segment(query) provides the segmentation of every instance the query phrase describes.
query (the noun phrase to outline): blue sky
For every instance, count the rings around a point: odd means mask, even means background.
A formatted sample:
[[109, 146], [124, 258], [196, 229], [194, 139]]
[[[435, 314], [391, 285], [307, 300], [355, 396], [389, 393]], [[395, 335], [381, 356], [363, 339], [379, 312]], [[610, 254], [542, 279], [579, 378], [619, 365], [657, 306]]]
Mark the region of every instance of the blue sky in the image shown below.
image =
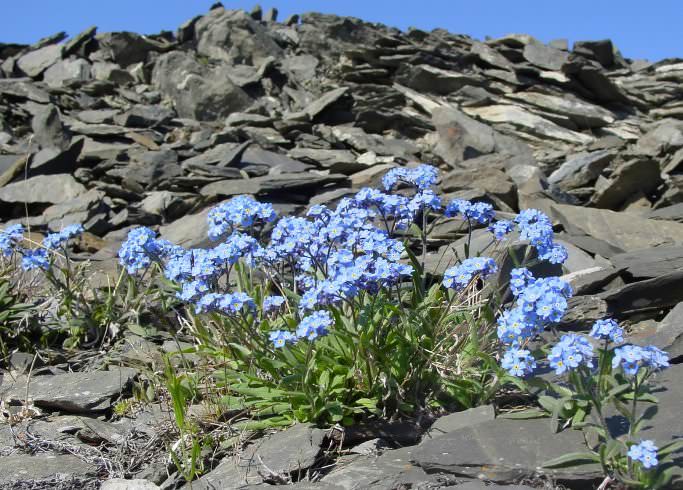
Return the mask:
[[[260, 3], [265, 10], [274, 5], [279, 9], [281, 19], [292, 13], [315, 11], [360, 17], [367, 21], [380, 22], [403, 29], [412, 26], [427, 30], [439, 27], [481, 39], [487, 36], [497, 37], [512, 32], [531, 34], [543, 41], [564, 37], [571, 42], [578, 40], [611, 38], [625, 57], [657, 60], [668, 57], [683, 57], [683, 0], [573, 0], [565, 2], [554, 0], [399, 0], [390, 1], [381, 0], [281, 0], [277, 3]], [[184, 21], [208, 10], [211, 0], [3, 0], [0, 10], [4, 19], [0, 33], [0, 42], [31, 43], [44, 36], [62, 30], [74, 35], [90, 25], [97, 25], [100, 31], [127, 30], [143, 33], [153, 33], [162, 30], [173, 30]], [[257, 3], [252, 1], [223, 1], [225, 7], [250, 9]]]

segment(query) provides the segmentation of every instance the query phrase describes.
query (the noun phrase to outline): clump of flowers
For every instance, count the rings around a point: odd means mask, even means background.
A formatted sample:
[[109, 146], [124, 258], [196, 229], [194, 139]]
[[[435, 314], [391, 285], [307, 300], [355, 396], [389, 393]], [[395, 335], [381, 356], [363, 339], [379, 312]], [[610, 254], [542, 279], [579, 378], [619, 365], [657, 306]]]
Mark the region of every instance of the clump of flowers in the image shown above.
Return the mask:
[[476, 257], [463, 260], [461, 264], [450, 268], [445, 271], [442, 283], [444, 287], [452, 289], [460, 290], [469, 285], [473, 278], [477, 275], [483, 279], [493, 274], [498, 270], [497, 265], [493, 259], [489, 257]]

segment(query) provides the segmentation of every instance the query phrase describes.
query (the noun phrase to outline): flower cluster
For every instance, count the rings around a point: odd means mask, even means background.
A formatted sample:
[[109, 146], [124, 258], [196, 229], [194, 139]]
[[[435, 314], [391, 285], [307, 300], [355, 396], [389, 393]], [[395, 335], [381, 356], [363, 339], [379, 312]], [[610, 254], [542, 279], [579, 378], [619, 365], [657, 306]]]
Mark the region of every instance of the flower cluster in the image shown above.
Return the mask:
[[611, 319], [598, 319], [593, 325], [589, 335], [593, 338], [607, 342], [619, 343], [623, 342], [623, 329], [620, 328], [615, 320]]
[[583, 336], [575, 334], [567, 334], [562, 336], [560, 340], [552, 349], [548, 358], [550, 366], [555, 369], [555, 373], [559, 375], [577, 368], [582, 365], [592, 369], [593, 348], [588, 339]]
[[465, 288], [471, 281], [477, 275], [483, 279], [493, 274], [497, 271], [497, 265], [493, 259], [488, 257], [476, 257], [463, 260], [461, 264], [450, 268], [445, 271], [442, 283], [444, 287], [459, 290]]
[[631, 460], [641, 462], [644, 468], [649, 469], [658, 465], [657, 453], [658, 449], [652, 440], [644, 440], [639, 443], [631, 446], [627, 454]]
[[4, 231], [0, 231], [0, 253], [5, 256], [12, 256], [19, 244], [23, 239], [23, 235], [24, 231], [23, 226], [19, 224], [8, 226]]
[[572, 294], [570, 286], [558, 277], [536, 278], [525, 268], [512, 269], [510, 283], [512, 292], [516, 299], [512, 308], [505, 311], [498, 317], [498, 336], [502, 343], [515, 347], [522, 346], [542, 332], [546, 325], [560, 320], [567, 308], [567, 300]]
[[211, 209], [208, 214], [209, 232], [209, 237], [214, 240], [218, 239], [222, 236], [238, 228], [244, 228], [259, 224], [272, 222], [276, 219], [277, 215], [271, 204], [265, 203], [261, 203], [246, 195], [242, 195], [234, 198]]
[[529, 350], [522, 349], [510, 348], [505, 353], [501, 362], [501, 366], [508, 371], [512, 376], [523, 377], [531, 374], [536, 367], [536, 362]]
[[549, 218], [540, 211], [533, 209], [527, 209], [521, 211], [514, 220], [518, 225], [520, 233], [520, 238], [529, 242], [537, 250], [539, 258], [555, 264], [560, 264], [567, 260], [567, 251], [562, 245], [554, 243], [552, 224]]
[[171, 254], [178, 248], [165, 240], [157, 239], [155, 232], [148, 228], [144, 227], [138, 227], [133, 229], [128, 233], [127, 238], [120, 247], [118, 254], [120, 264], [125, 267], [129, 274], [135, 274], [140, 271], [145, 270], [154, 262], [160, 262]]
[[270, 333], [269, 338], [273, 343], [276, 348], [281, 348], [288, 344], [293, 344], [297, 342], [301, 339], [305, 339], [312, 341], [319, 337], [327, 335], [328, 329], [333, 323], [330, 313], [326, 311], [315, 311], [302, 319], [296, 329], [295, 333], [281, 330], [277, 330]]
[[507, 235], [513, 231], [514, 227], [513, 221], [505, 220], [498, 220], [498, 221], [491, 223], [488, 228], [489, 230], [494, 236], [496, 240], [503, 240]]
[[625, 374], [631, 376], [635, 376], [641, 368], [647, 368], [653, 370], [661, 369], [669, 366], [669, 359], [666, 353], [654, 346], [649, 346], [643, 347], [635, 345], [626, 345], [614, 349], [614, 356], [612, 360], [612, 367], [615, 369], [620, 366]]
[[62, 247], [66, 244], [67, 241], [79, 235], [84, 231], [82, 225], [76, 224], [68, 226], [58, 232], [47, 235], [44, 239], [41, 247], [31, 249], [22, 247], [24, 228], [19, 224], [15, 224], [0, 232], [0, 253], [4, 256], [11, 256], [15, 253], [21, 255], [21, 265], [23, 270], [27, 271], [39, 269], [47, 271], [50, 267], [50, 258], [49, 251]]
[[415, 187], [419, 190], [424, 190], [429, 188], [436, 183], [438, 176], [438, 172], [436, 168], [432, 166], [423, 164], [411, 169], [407, 168], [395, 168], [390, 170], [382, 179], [383, 187], [388, 191], [394, 188], [397, 183], [401, 182]]
[[48, 249], [54, 250], [63, 246], [67, 241], [80, 235], [85, 231], [81, 224], [73, 224], [64, 228], [60, 231], [55, 233], [49, 234], [43, 239], [43, 246]]
[[445, 208], [444, 215], [448, 217], [456, 217], [462, 215], [463, 219], [470, 220], [482, 224], [486, 224], [493, 220], [495, 214], [491, 204], [480, 202], [473, 203], [469, 201], [460, 199], [457, 199], [450, 202]]
[[226, 294], [214, 293], [209, 293], [202, 296], [197, 300], [195, 308], [197, 313], [202, 313], [212, 311], [218, 311], [230, 316], [235, 316], [246, 311], [252, 311], [257, 309], [253, 299], [243, 292], [235, 292]]

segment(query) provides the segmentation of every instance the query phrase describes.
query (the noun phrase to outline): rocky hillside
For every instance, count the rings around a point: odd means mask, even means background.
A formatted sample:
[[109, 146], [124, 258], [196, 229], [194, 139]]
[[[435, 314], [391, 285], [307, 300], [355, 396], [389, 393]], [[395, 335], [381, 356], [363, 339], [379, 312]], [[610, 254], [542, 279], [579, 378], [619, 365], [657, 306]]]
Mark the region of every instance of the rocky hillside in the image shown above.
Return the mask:
[[[652, 343], [668, 351], [674, 365], [683, 357], [683, 135], [683, 59], [651, 63], [626, 59], [609, 40], [543, 44], [529, 35], [515, 34], [483, 42], [446, 31], [400, 30], [355, 19], [311, 12], [279, 21], [276, 10], [230, 11], [217, 4], [207, 13], [187, 21], [175, 31], [146, 36], [129, 32], [98, 33], [95, 26], [71, 38], [60, 32], [29, 46], [0, 43], [0, 220], [2, 226], [22, 222], [36, 232], [56, 231], [69, 224], [82, 222], [86, 230], [78, 249], [106, 271], [113, 267], [117, 249], [131, 227], [142, 225], [158, 229], [162, 237], [187, 247], [205, 245], [208, 208], [235, 195], [248, 194], [272, 203], [283, 214], [302, 213], [310, 204], [332, 204], [363, 187], [375, 185], [387, 169], [422, 161], [441, 168], [440, 192], [450, 196], [492, 203], [502, 216], [526, 208], [540, 208], [554, 220], [558, 239], [570, 252], [562, 272], [576, 290], [564, 327], [579, 329], [608, 314], [630, 325], [631, 341]], [[560, 440], [547, 431], [547, 422], [501, 420], [482, 410], [464, 422], [462, 414], [442, 424], [450, 439], [425, 439], [415, 451], [401, 449], [375, 460], [359, 456], [354, 471], [339, 470], [327, 477], [331, 488], [438, 488], [436, 474], [476, 476], [486, 467], [500, 484], [533, 477], [545, 451], [559, 453], [582, 442]], [[120, 393], [119, 379], [89, 379], [90, 374], [63, 373], [64, 382], [33, 386], [53, 409], [96, 415], [103, 402]], [[310, 449], [312, 462], [322, 450], [323, 437], [294, 431], [269, 445], [262, 458], [277, 472], [283, 446]], [[460, 235], [447, 224], [435, 231], [430, 252], [435, 265], [462, 245]], [[223, 470], [204, 477], [204, 487], [228, 485], [240, 476], [234, 463], [226, 458]], [[680, 417], [668, 408], [653, 433], [664, 439], [682, 432]], [[671, 408], [680, 404], [680, 388], [669, 373], [664, 397]], [[17, 455], [5, 457], [5, 467], [20, 467], [32, 475], [38, 466]], [[472, 460], [451, 460], [443, 442], [466, 449]], [[562, 474], [577, 489], [600, 474]], [[92, 400], [72, 400], [87, 381], [92, 384]], [[523, 429], [529, 451], [491, 441], [518, 441]], [[57, 471], [46, 463], [47, 473], [33, 475], [37, 480]], [[289, 473], [297, 462], [285, 461], [282, 472]], [[15, 481], [19, 473], [2, 475], [0, 481]], [[514, 469], [498, 463], [506, 458], [514, 460]], [[54, 406], [54, 397], [69, 401]]]

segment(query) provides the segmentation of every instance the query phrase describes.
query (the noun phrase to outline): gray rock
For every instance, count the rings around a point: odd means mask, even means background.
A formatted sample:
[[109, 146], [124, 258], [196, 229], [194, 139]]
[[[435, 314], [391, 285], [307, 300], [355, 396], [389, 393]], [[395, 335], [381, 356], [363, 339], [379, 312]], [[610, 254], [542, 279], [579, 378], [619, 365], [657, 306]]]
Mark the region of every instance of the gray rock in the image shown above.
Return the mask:
[[423, 93], [428, 92], [445, 95], [455, 92], [467, 86], [477, 86], [482, 84], [482, 80], [472, 75], [458, 72], [450, 71], [428, 65], [419, 65], [415, 66], [406, 66], [406, 72], [397, 76], [397, 81], [406, 86]]
[[43, 76], [43, 80], [50, 86], [59, 87], [65, 85], [65, 82], [74, 81], [78, 81], [83, 82], [91, 79], [91, 71], [89, 62], [80, 58], [70, 58], [57, 62], [46, 70]]
[[616, 268], [610, 267], [593, 266], [589, 268], [572, 272], [563, 276], [562, 279], [569, 283], [575, 296], [589, 295], [600, 292], [603, 287], [611, 283], [614, 279], [618, 277], [621, 270]]
[[429, 475], [422, 469], [410, 464], [410, 460], [413, 448], [407, 447], [386, 452], [378, 457], [374, 456], [358, 456], [343, 460], [338, 464], [338, 468], [334, 469], [322, 479], [320, 483], [333, 485], [332, 489], [357, 490], [365, 489], [378, 490], [391, 490], [399, 488], [439, 488], [439, 483], [448, 484], [456, 479], [437, 475]]
[[609, 150], [599, 150], [592, 152], [585, 152], [570, 156], [567, 159], [563, 164], [548, 177], [549, 182], [557, 185], [564, 190], [572, 189], [582, 187], [589, 185], [596, 180], [601, 173], [609, 164], [617, 153]]
[[641, 217], [637, 214], [557, 204], [552, 204], [553, 217], [559, 221], [571, 236], [588, 236], [608, 244], [617, 250], [629, 251], [669, 244], [683, 243], [683, 224], [672, 222], [649, 220]]
[[438, 132], [439, 140], [434, 152], [451, 165], [455, 165], [466, 159], [489, 153], [520, 154], [529, 153], [529, 149], [524, 143], [498, 133], [490, 127], [473, 119], [457, 109], [449, 107], [439, 107], [432, 112], [432, 121]]
[[160, 488], [159, 486], [152, 482], [142, 479], [134, 479], [128, 480], [120, 478], [116, 478], [112, 479], [106, 480], [101, 484], [100, 490], [156, 490]]
[[544, 69], [556, 71], [560, 71], [567, 61], [569, 56], [567, 52], [543, 44], [539, 42], [530, 42], [524, 46], [523, 53], [524, 58], [531, 63]]
[[244, 109], [250, 105], [251, 101], [249, 97], [242, 89], [231, 82], [228, 76], [230, 69], [227, 65], [219, 65], [213, 68], [202, 65], [194, 58], [186, 53], [176, 51], [162, 55], [155, 64], [152, 76], [152, 81], [161, 91], [173, 100], [177, 113], [182, 117], [206, 121], [213, 121], [223, 119], [232, 112]]
[[196, 22], [195, 29], [197, 42], [197, 53], [213, 59], [222, 60], [232, 64], [241, 63], [251, 65], [257, 65], [270, 57], [280, 58], [283, 52], [282, 48], [276, 43], [265, 26], [255, 20], [242, 10], [230, 10], [216, 9]]
[[50, 95], [46, 90], [31, 83], [29, 78], [7, 78], [5, 79], [0, 79], [0, 94], [26, 99], [37, 103], [46, 104], [50, 102]]
[[683, 303], [679, 303], [659, 322], [650, 322], [642, 328], [634, 329], [629, 330], [628, 341], [640, 345], [654, 345], [668, 353], [670, 359], [676, 359], [683, 356]]
[[189, 248], [212, 246], [215, 244], [208, 237], [208, 214], [211, 208], [211, 206], [199, 212], [184, 216], [176, 220], [171, 223], [160, 227], [159, 232], [161, 238], [168, 240], [174, 244]]
[[600, 294], [600, 298], [606, 302], [610, 313], [622, 317], [641, 312], [655, 317], [659, 309], [674, 306], [683, 300], [683, 270], [675, 270], [664, 275], [626, 285]]
[[611, 67], [614, 63], [614, 47], [610, 39], [604, 39], [606, 40], [590, 41], [576, 41], [573, 46], [573, 52], [597, 61], [604, 67]]
[[56, 106], [52, 104], [48, 104], [34, 115], [31, 125], [34, 135], [34, 140], [39, 144], [41, 148], [53, 148], [66, 149], [70, 143], [70, 138], [67, 134], [63, 125], [59, 111]]
[[99, 213], [106, 213], [109, 208], [104, 202], [106, 194], [101, 191], [92, 189], [69, 200], [50, 206], [43, 212], [42, 219], [43, 224], [47, 224], [51, 231], [58, 231], [65, 226], [81, 223], [79, 224], [89, 223], [89, 220]]
[[530, 91], [508, 94], [507, 97], [527, 103], [549, 112], [559, 114], [567, 117], [579, 128], [594, 128], [606, 126], [615, 121], [615, 115], [611, 112], [597, 105], [592, 104], [570, 94], [556, 95], [551, 95], [539, 92]]
[[495, 419], [495, 408], [491, 405], [485, 405], [454, 413], [438, 418], [430, 428], [425, 435], [425, 439], [432, 439], [462, 428], [469, 427], [482, 423], [491, 421]]
[[0, 457], [0, 485], [11, 488], [10, 484], [22, 481], [39, 480], [58, 477], [67, 478], [74, 478], [87, 476], [92, 477], [96, 476], [97, 468], [70, 454], [61, 454], [39, 453], [35, 455], [17, 454]]
[[365, 169], [368, 165], [358, 162], [356, 157], [353, 152], [347, 150], [304, 148], [294, 148], [287, 153], [292, 158], [307, 163], [312, 163], [319, 167], [329, 170], [334, 173], [352, 174], [358, 171]]
[[114, 119], [118, 124], [128, 127], [147, 128], [164, 124], [170, 121], [175, 115], [174, 111], [157, 105], [146, 105], [138, 104], [122, 114], [115, 116]]
[[659, 166], [655, 160], [638, 158], [619, 165], [607, 183], [597, 186], [597, 191], [592, 197], [590, 203], [596, 207], [614, 209], [620, 206], [628, 199], [637, 193], [648, 195], [657, 188], [662, 181]]
[[312, 121], [320, 116], [324, 111], [344, 98], [348, 91], [348, 87], [340, 87], [342, 88], [337, 88], [325, 93], [306, 107], [305, 111]]
[[637, 143], [634, 151], [642, 154], [655, 157], [665, 153], [672, 152], [679, 148], [683, 147], [683, 122], [669, 119], [661, 121], [657, 124], [640, 138]]
[[160, 45], [145, 36], [130, 32], [111, 32], [99, 34], [96, 36], [99, 46], [98, 55], [102, 60], [111, 61], [124, 68], [135, 63], [147, 61], [149, 53], [155, 51], [160, 50]]
[[74, 179], [71, 175], [65, 174], [58, 174], [54, 175], [40, 175], [12, 183], [0, 188], [0, 201], [7, 203], [47, 203], [54, 204], [66, 202], [86, 192], [85, 187]]
[[322, 451], [322, 445], [325, 431], [303, 424], [297, 424], [287, 429], [276, 433], [269, 437], [257, 440], [252, 446], [248, 446], [238, 458], [227, 457], [212, 471], [185, 487], [194, 489], [233, 488], [238, 485], [261, 483], [264, 479], [283, 478], [293, 474], [297, 475], [302, 474], [317, 461]]
[[344, 175], [288, 174], [277, 174], [247, 179], [234, 179], [215, 182], [207, 185], [200, 189], [201, 194], [208, 197], [227, 196], [233, 196], [243, 194], [261, 195], [266, 194], [297, 191], [311, 194], [329, 184], [343, 184], [348, 182]]
[[549, 120], [515, 105], [502, 104], [478, 108], [465, 108], [467, 114], [476, 116], [490, 123], [505, 124], [509, 124], [516, 127], [525, 132], [544, 138], [549, 138], [573, 144], [590, 144], [594, 138], [588, 135], [567, 129]]
[[483, 43], [473, 41], [470, 52], [475, 56], [489, 65], [506, 70], [512, 70], [514, 65], [509, 60], [492, 48]]
[[657, 247], [631, 251], [626, 253], [614, 255], [610, 259], [614, 266], [623, 270], [631, 279], [647, 279], [652, 278], [666, 274], [674, 270], [683, 268], [683, 246], [664, 245]]
[[672, 221], [683, 222], [683, 203], [679, 203], [668, 206], [662, 207], [647, 213], [646, 217], [649, 219], [662, 220], [667, 220]]
[[[127, 388], [137, 373], [133, 368], [116, 368], [111, 371], [95, 371], [87, 373], [79, 372], [54, 375], [34, 376], [28, 384], [28, 397], [37, 407], [75, 413], [87, 413], [100, 412], [111, 408], [112, 400]], [[27, 390], [27, 380], [19, 377], [16, 382], [9, 386], [4, 383], [0, 388], [0, 397], [12, 403], [19, 403], [25, 401]]]
[[516, 187], [509, 179], [505, 173], [494, 168], [487, 167], [483, 167], [474, 172], [467, 170], [454, 170], [444, 175], [441, 180], [441, 188], [443, 192], [452, 192], [462, 190], [478, 189], [505, 202], [511, 209], [517, 209], [517, 198]]
[[567, 430], [554, 434], [549, 430], [547, 420], [515, 420], [500, 418], [495, 420], [456, 430], [436, 438], [423, 441], [412, 453], [412, 460], [429, 473], [439, 472], [484, 479], [498, 483], [513, 483], [521, 479], [547, 475], [557, 480], [567, 480], [577, 483], [592, 484], [601, 478], [601, 471], [598, 465], [584, 465], [567, 469], [542, 469], [545, 462], [570, 452], [586, 451], [581, 431]]
[[61, 59], [63, 50], [63, 46], [58, 44], [52, 44], [30, 52], [24, 55], [17, 60], [17, 66], [23, 73], [30, 77], [35, 78], [39, 76], [47, 69]]

